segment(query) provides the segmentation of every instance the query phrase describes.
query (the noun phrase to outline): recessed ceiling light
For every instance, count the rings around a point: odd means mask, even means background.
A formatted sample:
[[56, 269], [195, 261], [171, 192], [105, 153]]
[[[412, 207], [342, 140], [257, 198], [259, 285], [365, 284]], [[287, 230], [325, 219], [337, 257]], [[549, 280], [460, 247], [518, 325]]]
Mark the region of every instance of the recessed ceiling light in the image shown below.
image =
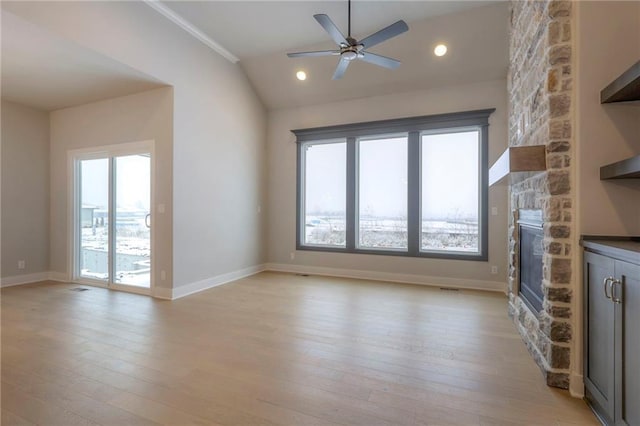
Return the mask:
[[302, 71], [297, 71], [296, 76], [297, 79], [301, 81], [307, 80], [306, 79], [307, 77], [306, 72]]
[[435, 55], [441, 57], [439, 56], [444, 56], [447, 52], [447, 46], [443, 44], [440, 44], [435, 47], [434, 52]]

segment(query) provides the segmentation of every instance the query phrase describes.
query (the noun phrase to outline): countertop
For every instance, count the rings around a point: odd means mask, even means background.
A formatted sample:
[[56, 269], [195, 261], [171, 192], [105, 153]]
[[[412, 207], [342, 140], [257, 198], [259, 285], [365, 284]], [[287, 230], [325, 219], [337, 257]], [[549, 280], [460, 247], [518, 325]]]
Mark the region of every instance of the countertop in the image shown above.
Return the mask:
[[596, 252], [636, 264], [640, 264], [640, 237], [629, 237], [583, 236], [581, 239], [581, 243], [584, 248], [590, 251]]

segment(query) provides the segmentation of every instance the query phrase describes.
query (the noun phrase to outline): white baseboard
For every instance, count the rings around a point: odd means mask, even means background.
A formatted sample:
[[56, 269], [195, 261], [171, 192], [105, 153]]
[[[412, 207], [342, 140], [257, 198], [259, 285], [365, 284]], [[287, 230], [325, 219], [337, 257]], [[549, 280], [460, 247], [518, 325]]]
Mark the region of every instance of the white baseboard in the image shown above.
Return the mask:
[[163, 288], [155, 287], [152, 289], [152, 293], [151, 295], [155, 298], [167, 300], [172, 300], [172, 294], [173, 290], [170, 288]]
[[570, 384], [569, 389], [570, 395], [576, 398], [584, 398], [584, 384], [583, 375], [578, 374], [574, 373], [571, 373], [570, 378]]
[[506, 289], [506, 283], [490, 281], [442, 277], [408, 274], [400, 274], [384, 272], [346, 269], [287, 264], [267, 263], [264, 269], [268, 271], [294, 273], [361, 279], [423, 285], [439, 287], [451, 287], [463, 289], [467, 289], [491, 291], [504, 293]]
[[45, 281], [49, 279], [49, 272], [40, 272], [38, 273], [27, 274], [8, 277], [2, 278], [0, 282], [0, 287], [4, 288], [5, 287], [15, 286], [19, 285], [28, 284], [36, 282]]
[[[293, 273], [351, 278], [424, 285], [439, 287], [449, 287], [500, 292], [505, 292], [506, 283], [490, 281], [472, 280], [444, 277], [438, 277], [409, 274], [399, 274], [384, 272], [287, 264], [267, 263], [219, 275], [172, 289], [166, 288], [154, 288], [153, 296], [162, 299], [173, 300], [265, 271]], [[10, 277], [2, 278], [0, 286], [6, 287], [48, 280], [63, 282], [69, 282], [68, 274], [57, 272], [43, 272]], [[582, 385], [582, 376], [575, 376], [579, 378], [570, 382], [576, 384], [576, 392]]]
[[171, 299], [173, 300], [221, 285], [265, 271], [265, 265], [262, 264], [223, 274], [185, 285], [172, 289]]
[[63, 282], [70, 282], [70, 279], [67, 273], [56, 272], [51, 270], [48, 274], [48, 279], [52, 281]]

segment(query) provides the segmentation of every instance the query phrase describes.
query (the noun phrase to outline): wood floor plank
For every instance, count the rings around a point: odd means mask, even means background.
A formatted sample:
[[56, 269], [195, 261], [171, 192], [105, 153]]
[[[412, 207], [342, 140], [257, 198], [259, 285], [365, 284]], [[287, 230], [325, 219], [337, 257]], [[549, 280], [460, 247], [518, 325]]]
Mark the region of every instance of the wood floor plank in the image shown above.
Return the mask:
[[4, 409], [1, 410], [0, 424], [7, 426], [30, 426], [35, 424], [30, 422]]
[[20, 417], [34, 424], [58, 426], [98, 426], [99, 424], [67, 410], [49, 401], [43, 401], [28, 394], [8, 383], [2, 381], [2, 408], [17, 414]]
[[548, 388], [506, 313], [506, 299], [500, 295], [476, 291], [451, 292], [422, 286], [275, 273], [263, 273], [171, 302], [98, 288], [83, 292], [69, 291], [77, 285], [48, 282], [2, 289], [2, 424], [153, 424], [246, 426], [259, 425], [333, 426], [338, 425], [503, 425], [568, 424], [597, 425], [596, 419], [582, 401], [570, 398], [566, 392]]
[[58, 383], [52, 383], [36, 375], [24, 372], [10, 365], [2, 370], [2, 383], [9, 383], [29, 395], [42, 401], [50, 402], [56, 406], [102, 425], [128, 425], [153, 426], [159, 424], [137, 416], [114, 406], [86, 396], [76, 390], [73, 385], [62, 386]]

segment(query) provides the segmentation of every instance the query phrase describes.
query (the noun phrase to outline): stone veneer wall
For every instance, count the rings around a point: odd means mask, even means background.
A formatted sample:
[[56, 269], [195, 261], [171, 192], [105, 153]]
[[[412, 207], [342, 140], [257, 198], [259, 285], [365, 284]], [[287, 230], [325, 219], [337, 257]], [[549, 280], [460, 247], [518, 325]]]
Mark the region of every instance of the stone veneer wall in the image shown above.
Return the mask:
[[[571, 302], [573, 281], [572, 272], [572, 252], [571, 237], [575, 231], [572, 219], [572, 137], [573, 129], [572, 104], [573, 98], [571, 57], [572, 53], [572, 2], [555, 0], [524, 1], [512, 0], [510, 29], [509, 110], [509, 146], [546, 145], [547, 168], [545, 172], [512, 175], [509, 187], [511, 211], [509, 229], [509, 313], [516, 323], [529, 351], [543, 372], [548, 385], [563, 388], [569, 388], [569, 372], [571, 356], [572, 326]], [[543, 262], [543, 276], [544, 304], [540, 314], [534, 315], [518, 296], [518, 234], [517, 221], [518, 209], [541, 209], [544, 223]]]

